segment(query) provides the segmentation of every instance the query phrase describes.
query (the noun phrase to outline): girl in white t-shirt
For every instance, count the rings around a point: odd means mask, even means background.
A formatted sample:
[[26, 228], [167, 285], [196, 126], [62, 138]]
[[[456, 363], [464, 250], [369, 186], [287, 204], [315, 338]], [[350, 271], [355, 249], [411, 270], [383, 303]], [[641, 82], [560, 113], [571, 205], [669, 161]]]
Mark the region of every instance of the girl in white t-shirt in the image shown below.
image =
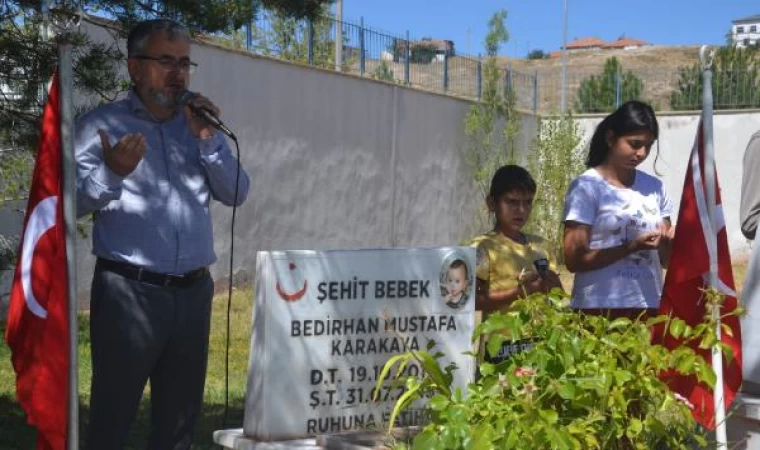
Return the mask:
[[673, 208], [660, 180], [636, 169], [648, 157], [652, 145], [658, 138], [659, 127], [654, 112], [648, 104], [630, 100], [599, 124], [592, 138], [586, 164], [589, 169], [573, 181], [565, 199], [564, 220], [564, 255], [568, 270], [575, 274], [572, 296], [572, 306], [589, 314], [601, 314], [610, 316], [635, 318], [642, 314], [649, 316], [657, 314], [662, 290], [662, 267], [667, 264], [670, 255], [672, 234], [670, 218]]

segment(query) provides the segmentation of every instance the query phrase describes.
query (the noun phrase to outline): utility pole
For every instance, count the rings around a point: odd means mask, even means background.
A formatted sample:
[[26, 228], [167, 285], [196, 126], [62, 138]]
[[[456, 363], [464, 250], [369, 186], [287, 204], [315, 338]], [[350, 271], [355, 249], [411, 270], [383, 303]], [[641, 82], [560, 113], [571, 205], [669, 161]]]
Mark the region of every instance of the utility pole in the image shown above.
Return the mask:
[[567, 110], [567, 67], [568, 63], [567, 42], [568, 18], [568, 0], [563, 0], [564, 5], [563, 24], [563, 37], [562, 60], [562, 77], [561, 100], [561, 112], [564, 114]]
[[343, 42], [342, 39], [342, 27], [343, 5], [343, 0], [337, 0], [336, 5], [336, 9], [335, 22], [336, 26], [335, 45], [335, 71], [342, 71]]

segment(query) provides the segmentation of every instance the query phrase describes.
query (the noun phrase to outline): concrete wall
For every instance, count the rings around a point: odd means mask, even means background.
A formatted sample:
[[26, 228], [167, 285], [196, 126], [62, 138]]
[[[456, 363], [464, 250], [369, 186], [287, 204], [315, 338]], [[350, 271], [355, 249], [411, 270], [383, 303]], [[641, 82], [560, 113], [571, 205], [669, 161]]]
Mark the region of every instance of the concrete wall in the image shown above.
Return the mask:
[[[734, 260], [745, 260], [749, 254], [749, 244], [741, 233], [739, 223], [739, 209], [742, 173], [742, 160], [745, 149], [751, 135], [760, 130], [760, 112], [748, 113], [715, 113], [714, 118], [714, 138], [716, 162], [731, 254]], [[699, 114], [668, 114], [657, 117], [660, 127], [659, 155], [655, 168], [656, 144], [642, 169], [654, 175], [656, 169], [676, 207], [676, 217], [680, 202], [687, 165], [694, 142], [699, 118]], [[585, 142], [589, 141], [592, 134], [602, 117], [579, 119]]]
[[[234, 276], [245, 283], [253, 273], [256, 251], [272, 249], [334, 249], [452, 245], [480, 231], [471, 229], [473, 211], [483, 203], [468, 187], [468, 172], [461, 156], [465, 146], [464, 119], [471, 102], [410, 89], [400, 86], [291, 64], [207, 45], [194, 45], [191, 57], [200, 64], [189, 89], [203, 93], [220, 106], [223, 118], [239, 137], [241, 161], [253, 180], [249, 200], [236, 212]], [[219, 260], [211, 269], [216, 280], [226, 279], [229, 268], [231, 209], [214, 203], [212, 209], [215, 232], [215, 246]], [[78, 288], [82, 304], [86, 306], [94, 263], [89, 239], [78, 241]], [[524, 117], [522, 144], [525, 148], [535, 130], [535, 117]], [[100, 29], [90, 28], [90, 35], [107, 42], [112, 38]]]
[[[241, 141], [241, 158], [252, 179], [252, 191], [246, 204], [238, 212], [235, 235], [235, 271], [250, 274], [254, 267], [255, 251], [273, 249], [328, 249], [451, 245], [471, 236], [472, 212], [483, 203], [468, 187], [468, 172], [461, 156], [466, 143], [463, 120], [472, 103], [384, 83], [280, 62], [208, 46], [194, 47], [192, 56], [201, 64], [190, 87], [209, 96], [221, 105], [226, 122], [235, 130]], [[212, 269], [216, 278], [223, 278], [228, 271], [230, 210], [218, 204], [213, 208], [218, 264]], [[535, 130], [535, 118], [526, 116], [524, 130]]]

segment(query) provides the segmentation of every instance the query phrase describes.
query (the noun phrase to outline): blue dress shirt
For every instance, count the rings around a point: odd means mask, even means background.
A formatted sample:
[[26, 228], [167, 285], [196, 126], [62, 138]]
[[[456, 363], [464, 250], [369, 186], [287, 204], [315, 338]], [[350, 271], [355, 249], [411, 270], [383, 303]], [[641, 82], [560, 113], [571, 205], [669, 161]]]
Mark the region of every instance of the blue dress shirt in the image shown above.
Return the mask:
[[[210, 196], [230, 207], [234, 203], [236, 174], [238, 163], [220, 132], [207, 139], [200, 139], [193, 136], [182, 110], [166, 121], [156, 121], [133, 90], [126, 98], [99, 107], [82, 116], [78, 122], [75, 137], [77, 168], [77, 213], [79, 217], [94, 211], [93, 253], [99, 257], [133, 264], [162, 274], [180, 274], [212, 264], [216, 259], [213, 246], [213, 233], [209, 207]], [[105, 165], [99, 129], [106, 131], [112, 148], [125, 133], [141, 133], [148, 143], [146, 152], [135, 170], [125, 177], [118, 176]], [[249, 189], [249, 177], [241, 166], [239, 179], [237, 206], [246, 200]]]

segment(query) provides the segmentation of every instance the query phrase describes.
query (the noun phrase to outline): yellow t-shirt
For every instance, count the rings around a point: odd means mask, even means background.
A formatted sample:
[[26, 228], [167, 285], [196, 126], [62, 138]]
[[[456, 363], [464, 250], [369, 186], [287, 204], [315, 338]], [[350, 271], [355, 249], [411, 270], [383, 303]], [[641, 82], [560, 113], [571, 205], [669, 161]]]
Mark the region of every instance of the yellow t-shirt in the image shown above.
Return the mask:
[[472, 244], [477, 250], [477, 260], [476, 275], [478, 279], [488, 282], [490, 291], [510, 290], [518, 286], [517, 279], [523, 269], [526, 273], [537, 272], [534, 263], [537, 259], [546, 258], [549, 262], [550, 270], [557, 272], [556, 262], [549, 256], [547, 241], [543, 238], [535, 235], [524, 234], [527, 243], [521, 244], [495, 231], [491, 231], [473, 239]]

